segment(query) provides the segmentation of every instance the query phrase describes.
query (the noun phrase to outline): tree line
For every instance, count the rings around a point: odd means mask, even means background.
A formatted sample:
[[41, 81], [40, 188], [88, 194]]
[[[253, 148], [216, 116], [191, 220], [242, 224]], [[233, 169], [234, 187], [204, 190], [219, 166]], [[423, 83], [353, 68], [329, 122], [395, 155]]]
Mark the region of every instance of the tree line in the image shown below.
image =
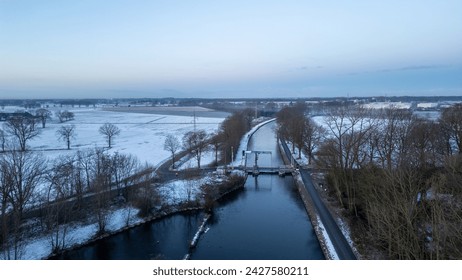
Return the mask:
[[[0, 129], [0, 143], [2, 151], [4, 153], [9, 145], [9, 149], [18, 149], [24, 152], [27, 150], [27, 143], [40, 135], [40, 131], [37, 125], [41, 123], [44, 129], [48, 120], [51, 119], [52, 114], [49, 110], [41, 108], [41, 109], [36, 110], [36, 116], [18, 112], [13, 114], [7, 118], [3, 126], [3, 129]], [[68, 150], [71, 148], [71, 141], [75, 138], [77, 134], [75, 125], [64, 125], [56, 130], [56, 136], [65, 143]], [[119, 135], [121, 131], [116, 125], [109, 123], [104, 123], [98, 130], [100, 134], [104, 136], [108, 144], [108, 148], [111, 148], [115, 137]], [[74, 120], [74, 113], [67, 111], [60, 111], [56, 113], [61, 123], [67, 121]], [[8, 144], [8, 138], [14, 138]]]
[[73, 155], [61, 156], [53, 160], [47, 160], [38, 152], [12, 150], [0, 155], [0, 198], [1, 204], [0, 247], [6, 254], [7, 259], [18, 258], [21, 251], [20, 245], [27, 229], [23, 223], [27, 217], [26, 212], [37, 208], [41, 231], [52, 233], [50, 240], [54, 251], [58, 251], [65, 247], [66, 233], [68, 222], [87, 216], [95, 216], [98, 223], [98, 230], [102, 235], [106, 230], [108, 208], [116, 197], [127, 199], [132, 198], [130, 190], [126, 187], [153, 183], [154, 177], [152, 167], [140, 164], [134, 156], [116, 153], [108, 154], [104, 149], [97, 148], [85, 150], [79, 150]]
[[278, 113], [279, 132], [282, 137], [293, 144], [293, 149], [304, 150], [317, 167], [327, 171], [326, 176], [330, 193], [344, 207], [350, 219], [353, 230], [359, 236], [361, 249], [372, 248], [381, 252], [383, 258], [398, 259], [449, 259], [462, 257], [462, 237], [459, 233], [462, 229], [462, 105], [456, 105], [443, 110], [439, 118], [435, 120], [418, 118], [409, 111], [395, 108], [371, 111], [358, 106], [342, 106], [334, 108], [324, 117], [325, 125], [321, 127], [306, 116], [303, 106], [283, 109]]

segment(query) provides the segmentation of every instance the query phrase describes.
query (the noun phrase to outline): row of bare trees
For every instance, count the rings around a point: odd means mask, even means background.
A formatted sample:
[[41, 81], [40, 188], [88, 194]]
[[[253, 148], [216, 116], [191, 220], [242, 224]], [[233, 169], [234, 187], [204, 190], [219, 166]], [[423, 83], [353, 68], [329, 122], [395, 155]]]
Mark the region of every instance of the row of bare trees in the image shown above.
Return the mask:
[[298, 157], [300, 160], [303, 151], [305, 152], [308, 158], [308, 163], [312, 164], [314, 153], [321, 141], [321, 137], [324, 133], [324, 129], [309, 118], [305, 116], [307, 109], [305, 104], [299, 102], [292, 106], [283, 108], [276, 114], [278, 127], [277, 130], [279, 136], [285, 140], [291, 142], [292, 146], [292, 153], [295, 154], [295, 149], [298, 149]]
[[[37, 119], [35, 118], [23, 115], [17, 115], [9, 118], [4, 124], [4, 130], [0, 130], [0, 144], [2, 152], [6, 150], [8, 145], [7, 140], [9, 136], [13, 138], [14, 145], [10, 145], [13, 150], [17, 145], [20, 151], [27, 151], [27, 142], [39, 136], [40, 131], [37, 127]], [[63, 125], [55, 132], [58, 138], [66, 143], [67, 149], [71, 149], [71, 140], [75, 139], [76, 135], [76, 125]], [[99, 133], [105, 137], [108, 144], [108, 148], [111, 148], [115, 137], [120, 135], [121, 130], [116, 125], [109, 123], [104, 123], [99, 129]], [[45, 121], [47, 118], [47, 112], [42, 112], [38, 119], [41, 120], [43, 129], [45, 126]], [[38, 109], [42, 110], [48, 111], [44, 109]]]
[[139, 184], [146, 184], [150, 186], [154, 177], [152, 167], [141, 165], [134, 156], [116, 153], [110, 154], [99, 148], [78, 151], [73, 155], [61, 156], [52, 161], [47, 161], [40, 153], [28, 151], [11, 150], [0, 155], [0, 200], [1, 204], [0, 221], [0, 251], [4, 252], [4, 258], [11, 259], [21, 258], [21, 241], [27, 230], [24, 224], [24, 216], [26, 209], [41, 209], [39, 216], [43, 231], [50, 233], [50, 241], [54, 251], [60, 251], [65, 245], [68, 222], [85, 215], [95, 216], [98, 223], [99, 233], [106, 231], [108, 208], [115, 196], [129, 198], [129, 186], [135, 186]]
[[[53, 114], [50, 110], [44, 108], [40, 108], [35, 111], [35, 116], [41, 123], [43, 128], [47, 127], [46, 126], [47, 121], [50, 120]], [[61, 123], [75, 119], [74, 118], [74, 113], [66, 110], [64, 111], [57, 111], [56, 115]]]
[[383, 252], [383, 257], [395, 259], [427, 259], [462, 258], [462, 238], [459, 233], [462, 229], [462, 105], [457, 105], [443, 110], [439, 120], [419, 119], [409, 111], [394, 108], [377, 111], [370, 111], [360, 107], [335, 107], [324, 119], [326, 124], [322, 129], [305, 116], [305, 110], [298, 106], [282, 109], [278, 114], [279, 134], [293, 144], [293, 150], [305, 151], [309, 158], [314, 158], [317, 166], [328, 170], [327, 177], [331, 193], [348, 212], [355, 228], [363, 240], [363, 244], [372, 244]]
[[254, 111], [251, 109], [244, 109], [244, 110], [236, 112], [226, 118], [222, 123], [219, 130], [213, 138], [212, 142], [216, 154], [219, 152], [221, 155], [221, 159], [223, 163], [227, 163], [231, 162], [235, 155], [238, 151], [241, 139], [252, 127], [252, 123], [254, 116]]

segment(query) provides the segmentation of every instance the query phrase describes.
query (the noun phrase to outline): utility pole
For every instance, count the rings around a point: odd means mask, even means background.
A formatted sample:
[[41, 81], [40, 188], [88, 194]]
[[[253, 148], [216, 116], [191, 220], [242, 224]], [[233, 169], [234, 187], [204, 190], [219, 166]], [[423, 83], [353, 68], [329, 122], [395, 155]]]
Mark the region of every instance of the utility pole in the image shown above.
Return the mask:
[[196, 132], [196, 113], [194, 108], [193, 114], [193, 118], [194, 128], [194, 132]]

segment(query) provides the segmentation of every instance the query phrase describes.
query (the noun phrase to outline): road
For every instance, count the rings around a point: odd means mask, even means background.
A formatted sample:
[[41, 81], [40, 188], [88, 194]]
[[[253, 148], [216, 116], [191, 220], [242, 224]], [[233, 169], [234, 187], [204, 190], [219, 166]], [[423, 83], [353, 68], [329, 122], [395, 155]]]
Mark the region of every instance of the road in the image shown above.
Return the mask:
[[[327, 208], [321, 199], [316, 189], [315, 188], [309, 171], [307, 170], [300, 169], [300, 173], [305, 186], [312, 200], [316, 210], [323, 224], [325, 229], [329, 236], [338, 256], [340, 260], [355, 260], [356, 258], [347, 240]], [[281, 141], [283, 147], [285, 152], [289, 158], [293, 156], [285, 141]]]
[[[159, 178], [161, 182], [166, 182], [180, 179], [184, 178], [185, 170], [181, 170], [175, 171], [171, 170], [172, 162], [170, 157], [168, 160], [164, 161], [161, 165], [156, 168], [156, 174]], [[216, 167], [212, 166], [204, 166], [200, 170], [196, 169], [191, 169], [187, 171], [192, 172], [196, 175], [205, 177], [211, 172], [216, 171]], [[178, 164], [178, 160], [186, 156], [190, 152], [186, 151], [182, 151], [175, 155], [176, 163], [174, 164]]]

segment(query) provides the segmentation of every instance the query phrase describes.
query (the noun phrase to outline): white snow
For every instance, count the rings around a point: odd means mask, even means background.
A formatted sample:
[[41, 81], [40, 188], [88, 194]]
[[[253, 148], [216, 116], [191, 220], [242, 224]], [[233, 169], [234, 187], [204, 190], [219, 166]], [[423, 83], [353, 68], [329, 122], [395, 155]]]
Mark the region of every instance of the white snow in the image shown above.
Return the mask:
[[164, 202], [169, 205], [177, 205], [190, 201], [194, 201], [195, 199], [199, 199], [202, 192], [200, 187], [208, 181], [206, 180], [210, 180], [210, 177], [203, 178], [190, 180], [178, 180], [172, 181], [164, 185], [159, 186], [157, 189], [163, 199]]
[[[215, 153], [213, 150], [209, 150], [202, 153], [201, 162], [201, 167], [207, 166], [215, 162]], [[187, 159], [187, 161], [181, 163], [179, 167], [176, 169], [182, 170], [194, 168], [197, 168], [197, 160], [195, 156], [191, 156], [191, 157]]]
[[[202, 223], [198, 230], [194, 236], [190, 244], [191, 247], [195, 247], [196, 246], [199, 239], [202, 233], [205, 233], [205, 227], [207, 223], [211, 216], [210, 214], [207, 214], [204, 218]], [[207, 228], [207, 232], [208, 230], [210, 228]]]
[[332, 242], [319, 216], [317, 214], [317, 220], [319, 229], [321, 232], [324, 238], [328, 253], [329, 253], [332, 260], [339, 260], [339, 258]]
[[435, 108], [438, 107], [438, 103], [418, 103], [417, 106], [417, 108], [427, 109], [431, 108]]
[[410, 109], [412, 105], [411, 103], [397, 102], [376, 102], [372, 103], [368, 103], [363, 105], [364, 108], [369, 109], [386, 109], [390, 108], [405, 109]]
[[353, 241], [351, 237], [351, 232], [349, 227], [342, 219], [338, 218], [337, 221], [338, 224], [340, 229], [345, 237], [345, 238], [354, 252], [357, 253], [359, 253], [358, 252]]

